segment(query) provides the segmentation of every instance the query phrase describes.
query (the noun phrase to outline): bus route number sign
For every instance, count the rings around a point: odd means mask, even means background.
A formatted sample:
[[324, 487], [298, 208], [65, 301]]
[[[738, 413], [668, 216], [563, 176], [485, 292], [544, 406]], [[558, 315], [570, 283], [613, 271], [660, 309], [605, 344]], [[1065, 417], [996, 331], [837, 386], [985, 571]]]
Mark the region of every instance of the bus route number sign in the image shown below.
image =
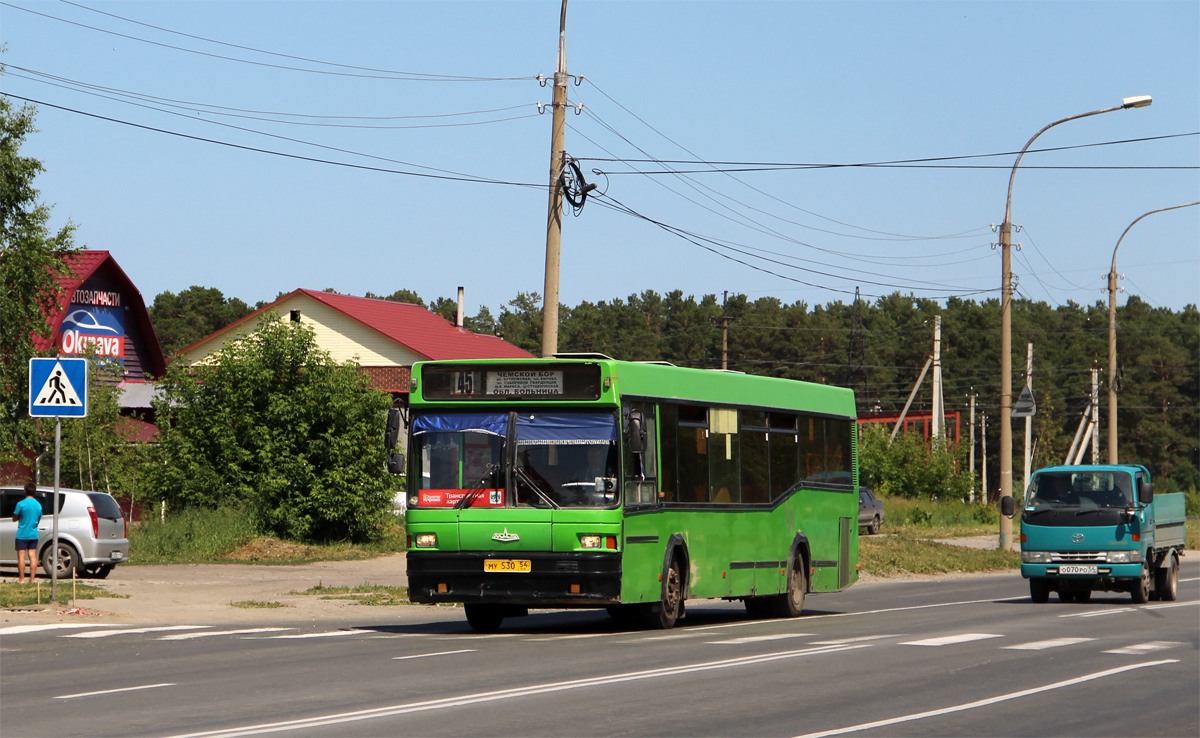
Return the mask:
[[476, 378], [476, 373], [472, 371], [458, 371], [454, 372], [453, 383], [453, 395], [462, 395], [471, 396], [475, 394]]

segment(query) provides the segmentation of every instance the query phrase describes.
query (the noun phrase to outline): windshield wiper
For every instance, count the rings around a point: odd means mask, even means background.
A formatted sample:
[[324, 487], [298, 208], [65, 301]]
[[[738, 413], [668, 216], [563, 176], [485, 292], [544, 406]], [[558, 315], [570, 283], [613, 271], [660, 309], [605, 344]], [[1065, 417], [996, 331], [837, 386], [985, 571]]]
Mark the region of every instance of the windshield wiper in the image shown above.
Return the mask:
[[1097, 513], [1101, 512], [1104, 508], [1096, 507], [1098, 508], [1091, 508], [1083, 510], [1076, 512], [1076, 516], [1092, 513]]
[[487, 487], [487, 483], [499, 468], [499, 464], [487, 464], [485, 467], [487, 470], [467, 491], [461, 499], [455, 504], [453, 509], [464, 509], [470, 506], [475, 498], [481, 491]]
[[1026, 516], [1029, 517], [1054, 510], [1055, 508], [1048, 506], [1029, 511], [1026, 512]]
[[544, 492], [536, 482], [522, 467], [514, 466], [513, 471], [515, 476], [528, 487], [532, 489], [536, 495], [549, 505], [552, 509], [559, 509], [560, 506]]

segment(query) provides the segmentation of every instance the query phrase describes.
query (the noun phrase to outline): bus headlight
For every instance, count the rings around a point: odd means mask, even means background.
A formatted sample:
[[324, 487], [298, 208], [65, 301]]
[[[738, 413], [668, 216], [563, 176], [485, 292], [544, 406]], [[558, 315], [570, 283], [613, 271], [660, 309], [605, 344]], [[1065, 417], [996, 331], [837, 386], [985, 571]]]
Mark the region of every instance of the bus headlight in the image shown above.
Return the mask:
[[580, 536], [580, 544], [582, 548], [589, 549], [597, 549], [601, 548], [602, 542], [602, 538], [600, 535], [590, 534], [585, 534]]
[[1042, 551], [1022, 551], [1021, 556], [1023, 563], [1036, 564], [1050, 563], [1050, 552]]
[[421, 533], [415, 535], [415, 548], [435, 548], [437, 545], [437, 537], [436, 533]]

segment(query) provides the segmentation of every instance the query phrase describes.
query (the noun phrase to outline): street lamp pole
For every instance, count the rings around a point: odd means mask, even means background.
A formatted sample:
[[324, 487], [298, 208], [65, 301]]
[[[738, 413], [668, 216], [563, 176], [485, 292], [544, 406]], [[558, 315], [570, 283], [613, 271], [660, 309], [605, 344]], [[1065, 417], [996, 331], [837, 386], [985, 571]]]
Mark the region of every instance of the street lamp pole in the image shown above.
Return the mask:
[[1121, 242], [1126, 234], [1141, 220], [1152, 214], [1199, 205], [1199, 201], [1187, 204], [1174, 206], [1150, 211], [1137, 218], [1125, 229], [1114, 248], [1110, 272], [1108, 276], [1109, 305], [1108, 320], [1108, 452], [1108, 464], [1118, 464], [1118, 436], [1116, 371], [1116, 299], [1117, 285], [1116, 256]]
[[[1011, 323], [1012, 301], [1011, 244], [1011, 207], [1013, 183], [1018, 166], [1024, 154], [1040, 135], [1051, 128], [1066, 122], [1118, 110], [1149, 106], [1152, 102], [1150, 95], [1124, 98], [1120, 105], [1063, 118], [1045, 126], [1030, 138], [1018, 155], [1010, 175], [1004, 220], [999, 229], [999, 241], [1002, 253], [1001, 324], [1000, 456], [1000, 498], [1012, 497], [1012, 433], [1011, 420], [1013, 400], [1012, 393]], [[1000, 521], [999, 548], [1004, 551], [1013, 549], [1011, 518], [1001, 515]]]

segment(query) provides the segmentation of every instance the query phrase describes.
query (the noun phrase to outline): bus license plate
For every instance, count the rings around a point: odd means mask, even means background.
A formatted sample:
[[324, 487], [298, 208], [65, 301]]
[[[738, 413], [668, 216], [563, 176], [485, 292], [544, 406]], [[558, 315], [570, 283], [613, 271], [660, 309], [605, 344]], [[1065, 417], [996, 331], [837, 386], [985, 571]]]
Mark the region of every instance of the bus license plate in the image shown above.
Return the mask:
[[1058, 573], [1063, 574], [1094, 575], [1098, 574], [1098, 567], [1095, 565], [1060, 565]]
[[484, 561], [484, 570], [487, 572], [518, 572], [527, 573], [531, 571], [531, 560], [504, 560], [492, 559]]

